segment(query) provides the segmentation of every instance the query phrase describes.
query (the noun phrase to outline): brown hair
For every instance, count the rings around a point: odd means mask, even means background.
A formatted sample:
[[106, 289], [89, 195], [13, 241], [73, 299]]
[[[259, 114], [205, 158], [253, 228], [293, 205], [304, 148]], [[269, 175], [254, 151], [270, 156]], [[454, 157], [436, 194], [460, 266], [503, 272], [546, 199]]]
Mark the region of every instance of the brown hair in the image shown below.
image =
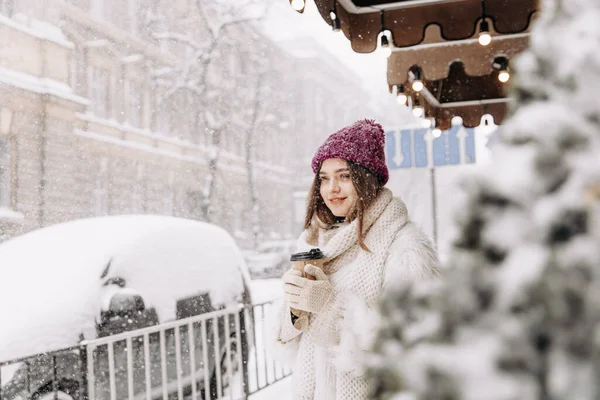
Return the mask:
[[[351, 222], [355, 219], [358, 219], [357, 241], [361, 248], [366, 251], [370, 251], [364, 242], [363, 227], [363, 220], [365, 212], [374, 201], [381, 189], [380, 179], [372, 172], [366, 168], [350, 161], [346, 161], [348, 166], [352, 182], [357, 194], [357, 199], [351, 208], [348, 214], [345, 218], [345, 222]], [[321, 180], [318, 173], [321, 167], [319, 164], [319, 168], [313, 180], [309, 193], [304, 228], [309, 230], [308, 243], [316, 244], [318, 229], [324, 226], [319, 226], [319, 222], [329, 226], [335, 223], [335, 217], [326, 205], [320, 194], [320, 190]]]

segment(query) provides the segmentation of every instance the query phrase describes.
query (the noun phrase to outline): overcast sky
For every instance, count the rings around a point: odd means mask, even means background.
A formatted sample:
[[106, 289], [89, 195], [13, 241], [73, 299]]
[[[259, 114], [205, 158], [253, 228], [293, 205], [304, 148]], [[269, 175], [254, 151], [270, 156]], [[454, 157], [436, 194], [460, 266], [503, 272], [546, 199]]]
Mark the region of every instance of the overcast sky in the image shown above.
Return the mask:
[[293, 10], [287, 1], [277, 1], [272, 6], [265, 25], [265, 30], [274, 40], [287, 41], [295, 39], [310, 38], [316, 41], [351, 70], [361, 77], [364, 88], [376, 96], [390, 96], [387, 89], [386, 76], [387, 65], [386, 59], [377, 52], [366, 54], [358, 54], [351, 49], [350, 42], [341, 32], [333, 32], [331, 28], [321, 17], [313, 1], [308, 0], [305, 12], [300, 14]]

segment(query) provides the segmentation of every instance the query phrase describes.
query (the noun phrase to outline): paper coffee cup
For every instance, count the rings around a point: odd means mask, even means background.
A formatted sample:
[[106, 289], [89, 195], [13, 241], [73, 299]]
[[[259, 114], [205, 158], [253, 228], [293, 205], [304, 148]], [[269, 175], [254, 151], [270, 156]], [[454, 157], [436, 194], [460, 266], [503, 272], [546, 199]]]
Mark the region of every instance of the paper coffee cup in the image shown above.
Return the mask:
[[312, 280], [316, 280], [315, 277], [304, 272], [305, 265], [310, 264], [314, 265], [322, 269], [326, 258], [325, 257], [321, 250], [316, 248], [307, 252], [303, 252], [297, 253], [292, 254], [290, 260], [294, 268], [300, 271], [305, 278]]

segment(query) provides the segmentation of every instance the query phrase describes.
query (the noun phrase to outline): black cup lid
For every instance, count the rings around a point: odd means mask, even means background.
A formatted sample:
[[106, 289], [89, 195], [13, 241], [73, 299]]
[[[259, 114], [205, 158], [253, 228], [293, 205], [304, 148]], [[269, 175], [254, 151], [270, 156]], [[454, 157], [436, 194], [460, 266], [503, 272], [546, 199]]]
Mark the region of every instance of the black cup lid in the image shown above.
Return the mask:
[[321, 250], [318, 247], [307, 252], [303, 252], [295, 253], [291, 255], [290, 261], [312, 260], [314, 260], [321, 259], [325, 257]]

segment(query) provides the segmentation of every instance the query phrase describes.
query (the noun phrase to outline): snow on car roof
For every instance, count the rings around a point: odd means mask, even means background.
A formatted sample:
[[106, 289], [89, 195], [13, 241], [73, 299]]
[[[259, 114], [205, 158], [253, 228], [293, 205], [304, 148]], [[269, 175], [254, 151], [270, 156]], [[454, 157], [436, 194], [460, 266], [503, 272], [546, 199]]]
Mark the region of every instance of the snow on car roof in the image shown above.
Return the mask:
[[[109, 277], [125, 278], [126, 285], [141, 294], [147, 307], [155, 307], [162, 322], [175, 318], [175, 299], [209, 291], [213, 303], [232, 303], [244, 289], [240, 271], [248, 281], [249, 276], [240, 251], [232, 237], [222, 228], [202, 222], [173, 217], [145, 215], [130, 215], [82, 219], [50, 226], [14, 238], [0, 245], [0, 361], [77, 344], [82, 333], [86, 339], [96, 337], [95, 322], [99, 317], [102, 285]], [[101, 278], [110, 260], [110, 265], [105, 277]]]

